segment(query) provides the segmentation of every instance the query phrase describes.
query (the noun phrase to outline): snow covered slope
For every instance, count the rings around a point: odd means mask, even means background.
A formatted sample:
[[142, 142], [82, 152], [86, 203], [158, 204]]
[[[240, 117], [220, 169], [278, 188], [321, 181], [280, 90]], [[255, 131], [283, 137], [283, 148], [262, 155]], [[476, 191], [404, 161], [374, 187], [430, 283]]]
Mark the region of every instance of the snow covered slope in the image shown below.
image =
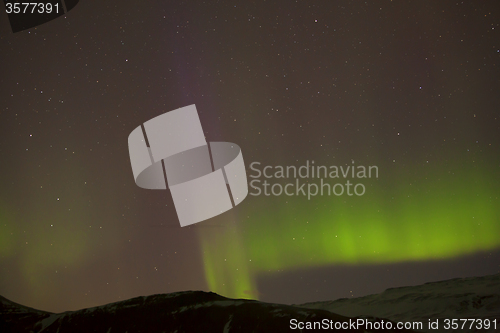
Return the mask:
[[[394, 321], [419, 321], [423, 323], [423, 331], [430, 332], [500, 332], [500, 274], [490, 276], [470, 278], [462, 278], [424, 284], [422, 285], [388, 289], [382, 293], [358, 298], [346, 299], [341, 299], [334, 301], [307, 303], [299, 306], [311, 309], [322, 309], [346, 316], [354, 317], [362, 315], [373, 316], [390, 319]], [[465, 325], [466, 329], [461, 329], [463, 321], [454, 321], [460, 325], [458, 330], [445, 329], [444, 324], [449, 323], [451, 327], [452, 322], [445, 322], [445, 319], [470, 319], [468, 318], [496, 320], [496, 331], [493, 327], [493, 322], [490, 322], [490, 329], [469, 329], [472, 320]], [[429, 319], [434, 320], [438, 319], [440, 324], [440, 330], [431, 329], [427, 327]], [[478, 320], [473, 324], [479, 324]]]

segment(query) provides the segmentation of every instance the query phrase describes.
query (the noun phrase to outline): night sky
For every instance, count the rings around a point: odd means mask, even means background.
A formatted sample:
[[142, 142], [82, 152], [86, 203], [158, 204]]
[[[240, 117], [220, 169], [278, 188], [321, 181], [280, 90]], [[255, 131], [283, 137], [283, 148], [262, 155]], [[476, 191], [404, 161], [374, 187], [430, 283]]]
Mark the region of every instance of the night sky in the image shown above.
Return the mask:
[[[236, 1], [93, 1], [82, 1], [66, 15], [38, 27], [13, 34], [3, 14], [0, 27], [0, 295], [27, 306], [49, 311], [75, 310], [139, 296], [188, 290], [214, 291], [224, 296], [290, 304], [368, 295], [388, 288], [452, 278], [500, 273], [500, 7], [497, 1], [466, 2], [444, 1]], [[366, 187], [365, 195], [281, 196], [250, 195], [232, 210], [203, 222], [181, 229], [169, 191], [139, 189], [134, 182], [127, 145], [128, 134], [140, 124], [163, 113], [195, 103], [208, 141], [234, 142], [241, 147], [249, 181], [254, 180], [250, 163], [300, 167], [308, 162], [328, 166], [378, 166], [378, 178], [349, 179]], [[295, 183], [296, 179], [271, 179], [269, 183]], [[345, 179], [327, 179], [330, 184], [345, 183]], [[298, 179], [307, 185], [320, 179]]]

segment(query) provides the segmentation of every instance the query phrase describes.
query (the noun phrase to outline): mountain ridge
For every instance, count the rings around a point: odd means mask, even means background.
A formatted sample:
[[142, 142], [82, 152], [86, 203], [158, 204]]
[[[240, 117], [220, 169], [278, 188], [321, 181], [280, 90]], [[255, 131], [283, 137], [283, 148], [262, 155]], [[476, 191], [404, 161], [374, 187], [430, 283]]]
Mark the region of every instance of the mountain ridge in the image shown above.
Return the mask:
[[[325, 320], [333, 325], [344, 325], [343, 332], [373, 332], [353, 325], [357, 319], [343, 316], [322, 309], [306, 309], [289, 305], [267, 303], [251, 300], [227, 298], [211, 292], [193, 291], [180, 292], [136, 297], [128, 300], [107, 304], [96, 307], [59, 313], [51, 313], [26, 307], [2, 298], [0, 305], [0, 327], [3, 332], [63, 333], [98, 332], [178, 332], [205, 332], [243, 333], [250, 332], [291, 332], [291, 320], [304, 323], [323, 322]], [[372, 322], [387, 322], [387, 320], [376, 318], [364, 318]], [[306, 331], [311, 332], [325, 331], [319, 328]], [[389, 331], [402, 331], [394, 329]]]
[[[406, 286], [387, 289], [381, 293], [355, 298], [344, 298], [332, 301], [302, 303], [296, 306], [312, 309], [323, 309], [346, 316], [358, 316], [362, 313], [364, 315], [386, 318], [395, 321], [415, 321], [426, 322], [430, 319], [463, 319], [467, 318], [497, 320], [497, 329], [500, 329], [500, 274], [477, 277], [457, 278], [447, 280], [431, 282], [415, 286]], [[423, 331], [432, 332], [439, 332], [435, 330], [424, 329]], [[472, 330], [460, 330], [466, 332]], [[483, 329], [481, 333], [487, 331]]]
[[[442, 326], [444, 318], [475, 318], [483, 320], [499, 319], [496, 323], [498, 330], [500, 323], [500, 274], [469, 278], [459, 278], [427, 283], [421, 285], [390, 288], [381, 293], [356, 298], [291, 305], [268, 303], [252, 300], [227, 298], [212, 292], [194, 291], [185, 291], [136, 297], [95, 307], [58, 313], [53, 313], [39, 310], [16, 303], [0, 295], [0, 332], [36, 333], [137, 332], [205, 332], [241, 333], [252, 332], [292, 332], [292, 319], [298, 323], [323, 323], [323, 319], [334, 328], [349, 322], [341, 332], [385, 332], [402, 330], [373, 329], [373, 325], [391, 325], [396, 328], [396, 322], [422, 322], [422, 328], [418, 331], [431, 332], [446, 332]], [[428, 319], [441, 320], [438, 330], [428, 328]], [[319, 326], [304, 330], [308, 332], [325, 332]], [[361, 327], [351, 325], [357, 321], [365, 322]], [[494, 330], [475, 330], [481, 333]], [[458, 330], [463, 333], [474, 330]]]

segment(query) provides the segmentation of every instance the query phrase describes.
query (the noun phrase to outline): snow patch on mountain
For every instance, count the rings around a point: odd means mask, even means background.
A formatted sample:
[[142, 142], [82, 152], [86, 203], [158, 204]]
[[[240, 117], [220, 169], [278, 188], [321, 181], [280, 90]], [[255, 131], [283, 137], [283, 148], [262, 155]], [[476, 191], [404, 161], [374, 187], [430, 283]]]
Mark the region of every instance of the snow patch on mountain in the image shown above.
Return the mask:
[[[422, 285], [387, 289], [381, 293], [363, 297], [322, 302], [307, 303], [298, 306], [313, 309], [321, 309], [330, 311], [337, 314], [352, 317], [364, 315], [385, 318], [395, 321], [420, 321], [427, 324], [429, 319], [465, 319], [469, 318], [497, 320], [497, 329], [500, 329], [500, 289], [500, 273], [491, 276], [467, 278], [460, 278], [443, 281], [427, 283]], [[437, 330], [427, 330], [423, 331], [433, 332]], [[469, 330], [459, 330], [464, 333]]]

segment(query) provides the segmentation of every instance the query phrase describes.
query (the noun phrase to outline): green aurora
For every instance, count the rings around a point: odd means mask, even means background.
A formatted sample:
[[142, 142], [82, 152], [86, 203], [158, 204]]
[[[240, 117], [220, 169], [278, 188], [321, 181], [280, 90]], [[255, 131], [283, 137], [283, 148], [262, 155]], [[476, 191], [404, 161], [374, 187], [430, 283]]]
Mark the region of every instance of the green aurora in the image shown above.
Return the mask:
[[259, 299], [255, 279], [277, 271], [341, 264], [355, 265], [437, 260], [448, 259], [500, 247], [500, 213], [498, 207], [499, 192], [492, 179], [496, 179], [494, 168], [462, 167], [456, 171], [428, 172], [417, 181], [411, 181], [409, 176], [392, 173], [390, 181], [380, 179], [363, 181], [367, 188], [365, 196], [316, 197], [308, 201], [306, 197], [247, 196], [246, 201], [252, 201], [251, 205], [241, 204], [238, 222], [216, 234], [200, 233], [205, 269], [206, 281], [210, 290], [228, 297]]

